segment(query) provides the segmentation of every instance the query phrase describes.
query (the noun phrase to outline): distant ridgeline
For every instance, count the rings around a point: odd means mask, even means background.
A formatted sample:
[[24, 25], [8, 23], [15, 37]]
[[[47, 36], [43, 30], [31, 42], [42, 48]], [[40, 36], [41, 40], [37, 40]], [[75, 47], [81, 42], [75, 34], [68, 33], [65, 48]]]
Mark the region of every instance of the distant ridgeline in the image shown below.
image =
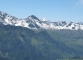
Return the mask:
[[70, 22], [63, 21], [59, 22], [53, 22], [49, 21], [45, 18], [40, 19], [38, 18], [34, 15], [32, 15], [24, 19], [19, 19], [4, 12], [1, 12], [0, 10], [0, 23], [5, 24], [3, 25], [8, 25], [19, 26], [26, 27], [30, 29], [36, 29], [34, 30], [43, 29], [49, 30], [47, 29], [52, 30], [59, 30], [63, 29], [70, 30], [80, 30], [78, 29], [83, 30], [83, 24], [81, 21], [80, 23]]

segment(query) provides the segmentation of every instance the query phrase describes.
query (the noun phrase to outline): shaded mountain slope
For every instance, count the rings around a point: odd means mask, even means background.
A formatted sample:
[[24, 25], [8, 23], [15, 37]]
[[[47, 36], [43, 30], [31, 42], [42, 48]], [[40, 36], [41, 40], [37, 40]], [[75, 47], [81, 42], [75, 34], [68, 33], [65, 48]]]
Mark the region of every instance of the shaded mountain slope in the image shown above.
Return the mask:
[[[27, 28], [21, 27], [20, 26], [16, 27], [17, 26], [3, 25], [1, 23], [0, 28], [0, 57], [5, 58], [12, 60], [53, 60], [61, 58], [82, 58], [83, 56], [83, 45], [79, 43], [80, 44], [76, 44], [76, 41], [75, 44], [72, 40], [74, 39], [70, 37], [69, 37], [72, 33], [70, 34], [69, 32], [70, 35], [67, 34], [65, 38], [66, 39], [61, 39], [61, 35], [63, 34], [63, 32], [61, 33], [61, 31], [58, 31], [58, 33], [56, 29], [53, 33], [53, 31], [48, 31], [48, 32], [45, 30], [41, 30], [43, 31], [36, 32]], [[67, 41], [66, 37], [71, 40], [68, 44], [64, 43]], [[66, 34], [64, 31], [64, 35]], [[59, 33], [60, 35], [60, 36], [58, 35]], [[82, 37], [79, 38], [82, 39]], [[77, 41], [78, 40], [80, 39], [75, 40]], [[72, 32], [71, 30], [70, 32]], [[82, 32], [81, 30], [80, 32]], [[73, 43], [71, 43], [72, 41]], [[52, 34], [54, 35], [51, 35]]]

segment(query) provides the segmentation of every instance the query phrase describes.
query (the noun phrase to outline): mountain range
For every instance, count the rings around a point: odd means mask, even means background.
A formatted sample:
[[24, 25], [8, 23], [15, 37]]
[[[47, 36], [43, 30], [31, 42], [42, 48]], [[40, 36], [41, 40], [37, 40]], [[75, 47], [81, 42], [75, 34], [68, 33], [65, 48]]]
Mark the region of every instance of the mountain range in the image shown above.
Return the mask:
[[6, 13], [0, 11], [0, 60], [82, 60], [83, 58], [83, 23], [67, 22], [64, 21], [60, 22], [53, 22], [49, 21], [45, 18], [40, 19], [38, 18], [34, 15], [32, 15], [24, 19], [19, 19]]
[[40, 29], [45, 29], [58, 30], [64, 29], [69, 30], [67, 29], [72, 30], [80, 30], [78, 29], [83, 30], [83, 23], [67, 22], [66, 21], [54, 22], [49, 21], [45, 18], [40, 19], [38, 18], [34, 15], [32, 15], [24, 19], [19, 19], [4, 12], [0, 11], [0, 23], [5, 24], [3, 25], [8, 25], [19, 26], [26, 27], [30, 29], [37, 29], [35, 30]]

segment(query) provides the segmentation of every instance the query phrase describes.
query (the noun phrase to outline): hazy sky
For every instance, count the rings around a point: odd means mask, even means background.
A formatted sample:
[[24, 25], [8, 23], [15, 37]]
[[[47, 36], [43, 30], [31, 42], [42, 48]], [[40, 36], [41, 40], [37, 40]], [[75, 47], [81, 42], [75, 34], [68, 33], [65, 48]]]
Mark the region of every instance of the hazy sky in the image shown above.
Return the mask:
[[0, 11], [6, 12], [7, 13], [13, 16], [20, 18], [25, 18], [29, 16], [30, 15], [34, 15], [38, 17], [40, 20], [43, 16], [44, 17], [51, 21], [71, 21], [76, 22], [74, 21], [79, 22], [83, 22], [83, 0], [0, 0]]

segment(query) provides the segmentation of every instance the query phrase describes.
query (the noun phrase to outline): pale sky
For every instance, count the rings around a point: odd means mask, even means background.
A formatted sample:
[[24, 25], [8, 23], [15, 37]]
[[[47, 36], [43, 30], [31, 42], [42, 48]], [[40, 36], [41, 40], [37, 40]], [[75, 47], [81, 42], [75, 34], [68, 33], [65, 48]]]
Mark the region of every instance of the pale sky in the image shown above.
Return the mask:
[[38, 17], [40, 19], [43, 17], [47, 18], [48, 20], [57, 22], [58, 21], [68, 21], [79, 22], [83, 22], [83, 0], [0, 0], [0, 11], [6, 12], [7, 13], [18, 18], [26, 18], [30, 15], [34, 15]]

